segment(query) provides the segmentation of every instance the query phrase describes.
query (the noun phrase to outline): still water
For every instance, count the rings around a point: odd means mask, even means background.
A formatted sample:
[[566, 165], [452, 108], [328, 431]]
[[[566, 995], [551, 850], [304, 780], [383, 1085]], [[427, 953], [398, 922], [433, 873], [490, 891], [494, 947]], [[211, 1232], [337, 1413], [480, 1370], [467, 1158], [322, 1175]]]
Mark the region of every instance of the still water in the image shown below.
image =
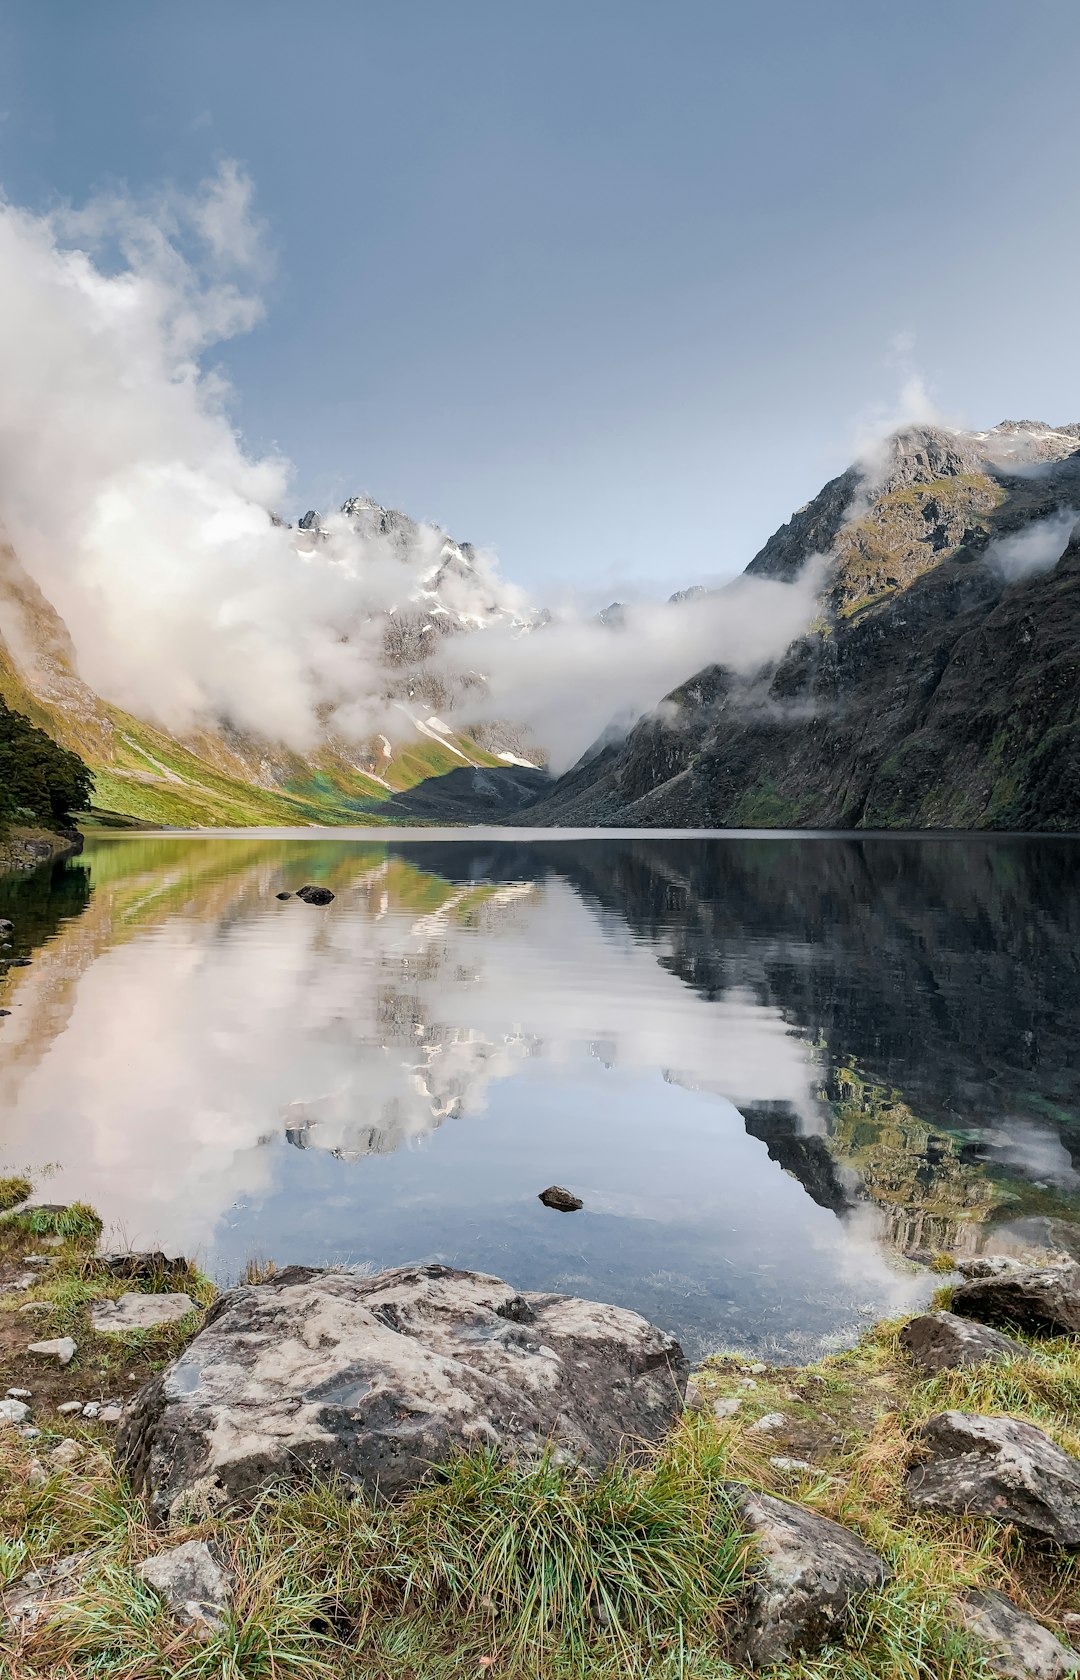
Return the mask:
[[[191, 1255], [223, 1282], [236, 1279], [248, 1258], [374, 1267], [427, 1258], [498, 1273], [518, 1286], [583, 1293], [634, 1307], [679, 1334], [694, 1355], [724, 1344], [795, 1359], [851, 1339], [866, 1319], [926, 1300], [934, 1281], [914, 1259], [1036, 1244], [1080, 1250], [1080, 842], [1062, 838], [543, 837], [370, 840], [122, 835], [90, 840], [82, 857], [32, 878], [0, 878], [0, 913], [17, 923], [12, 957], [33, 959], [0, 975], [0, 1168], [32, 1170], [50, 1198], [92, 1201], [116, 1238]], [[555, 1182], [583, 1197], [584, 1211], [567, 1216], [541, 1206], [537, 1192]], [[336, 892], [328, 909], [274, 896], [310, 881]]]

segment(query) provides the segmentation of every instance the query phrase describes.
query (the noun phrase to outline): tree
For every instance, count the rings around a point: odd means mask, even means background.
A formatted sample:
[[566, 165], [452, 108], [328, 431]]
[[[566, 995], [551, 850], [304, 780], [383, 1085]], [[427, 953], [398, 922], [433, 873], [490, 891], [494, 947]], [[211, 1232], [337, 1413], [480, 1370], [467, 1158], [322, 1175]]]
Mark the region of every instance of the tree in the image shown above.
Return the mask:
[[91, 773], [75, 753], [61, 747], [19, 713], [12, 711], [0, 698], [0, 827], [18, 819], [52, 828], [69, 826], [72, 814], [88, 808], [93, 785]]

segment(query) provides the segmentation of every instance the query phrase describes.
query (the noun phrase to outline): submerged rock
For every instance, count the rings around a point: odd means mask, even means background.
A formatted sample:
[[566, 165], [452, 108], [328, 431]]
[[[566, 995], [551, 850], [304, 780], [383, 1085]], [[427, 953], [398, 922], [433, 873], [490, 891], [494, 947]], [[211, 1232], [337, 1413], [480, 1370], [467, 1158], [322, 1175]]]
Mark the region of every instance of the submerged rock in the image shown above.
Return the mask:
[[912, 1319], [900, 1332], [900, 1344], [922, 1370], [932, 1372], [990, 1361], [997, 1362], [1029, 1356], [1029, 1348], [978, 1322], [960, 1317], [950, 1312], [937, 1311]]
[[564, 1187], [558, 1186], [550, 1186], [539, 1194], [538, 1198], [545, 1206], [559, 1211], [568, 1212], [577, 1211], [583, 1208], [584, 1204], [582, 1200]]
[[613, 1306], [556, 1295], [519, 1293], [495, 1277], [432, 1265], [398, 1268], [373, 1278], [295, 1267], [221, 1297], [187, 1350], [130, 1402], [118, 1435], [118, 1454], [159, 1519], [253, 1498], [262, 1487], [285, 1478], [336, 1474], [372, 1493], [399, 1494], [460, 1449], [488, 1445], [506, 1453], [540, 1454], [548, 1444], [593, 1466], [605, 1464], [625, 1445], [658, 1440], [681, 1413], [689, 1366], [677, 1341], [636, 1314]]
[[1045, 1627], [998, 1592], [971, 1590], [956, 1599], [955, 1606], [958, 1619], [965, 1630], [984, 1650], [983, 1654], [992, 1672], [1012, 1680], [1062, 1680], [1080, 1670], [1080, 1656], [1060, 1641]]
[[139, 1566], [137, 1573], [154, 1589], [181, 1623], [205, 1627], [209, 1630], [219, 1627], [228, 1604], [232, 1577], [219, 1563], [207, 1543], [202, 1541], [190, 1541], [148, 1558]]
[[175, 1322], [197, 1309], [196, 1303], [185, 1293], [152, 1293], [128, 1292], [115, 1299], [106, 1299], [92, 1302], [89, 1307], [89, 1318], [94, 1332], [110, 1334], [155, 1327]]
[[889, 1574], [883, 1561], [847, 1528], [791, 1502], [732, 1483], [727, 1491], [747, 1533], [755, 1540], [756, 1559], [751, 1564], [751, 1586], [735, 1639], [735, 1658], [757, 1669], [778, 1663], [798, 1652], [812, 1653], [827, 1643], [840, 1643], [853, 1602], [864, 1593], [881, 1588]]
[[316, 886], [306, 886], [297, 892], [296, 897], [309, 904], [321, 906], [331, 903], [336, 895], [328, 888]]
[[961, 1270], [967, 1280], [953, 1291], [952, 1308], [956, 1314], [994, 1324], [1013, 1325], [1032, 1334], [1080, 1333], [1080, 1264], [1070, 1259], [1043, 1266], [1030, 1265], [1007, 1257], [990, 1257], [962, 1263]]
[[285, 891], [280, 891], [274, 896], [280, 901], [290, 900], [293, 895], [289, 892]]
[[925, 1508], [1008, 1520], [1029, 1532], [1071, 1546], [1080, 1544], [1080, 1462], [1055, 1444], [1040, 1428], [1007, 1416], [990, 1417], [950, 1410], [930, 1417], [921, 1429], [921, 1440], [930, 1455], [907, 1472], [906, 1499], [913, 1509]]

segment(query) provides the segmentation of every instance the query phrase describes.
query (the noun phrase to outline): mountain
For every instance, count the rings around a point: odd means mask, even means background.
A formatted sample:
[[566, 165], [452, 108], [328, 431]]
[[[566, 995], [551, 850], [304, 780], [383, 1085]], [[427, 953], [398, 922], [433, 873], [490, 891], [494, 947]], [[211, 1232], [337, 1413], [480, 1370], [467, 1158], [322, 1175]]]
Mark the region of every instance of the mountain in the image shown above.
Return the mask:
[[[494, 770], [521, 763], [529, 745], [522, 730], [493, 724], [465, 734], [443, 720], [472, 680], [449, 678], [432, 654], [447, 637], [474, 634], [493, 624], [523, 625], [517, 592], [502, 587], [495, 572], [480, 563], [472, 547], [361, 496], [347, 501], [331, 523], [354, 534], [367, 554], [401, 561], [401, 597], [354, 627], [370, 636], [372, 616], [381, 650], [377, 699], [380, 716], [395, 720], [360, 742], [335, 729], [331, 718], [317, 749], [307, 755], [219, 720], [178, 736], [147, 717], [136, 717], [101, 697], [79, 675], [76, 651], [66, 625], [7, 543], [0, 540], [0, 698], [83, 759], [94, 773], [94, 806], [121, 816], [157, 824], [192, 826], [381, 822], [380, 807], [394, 795], [460, 767]], [[310, 511], [294, 533], [298, 564], [333, 537], [319, 514]]]
[[980, 434], [917, 426], [892, 435], [873, 462], [848, 469], [774, 533], [746, 571], [789, 583], [819, 567], [816, 619], [779, 661], [747, 677], [713, 665], [689, 677], [619, 740], [601, 740], [535, 804], [502, 820], [540, 826], [1080, 829], [1080, 427], [1019, 420]]

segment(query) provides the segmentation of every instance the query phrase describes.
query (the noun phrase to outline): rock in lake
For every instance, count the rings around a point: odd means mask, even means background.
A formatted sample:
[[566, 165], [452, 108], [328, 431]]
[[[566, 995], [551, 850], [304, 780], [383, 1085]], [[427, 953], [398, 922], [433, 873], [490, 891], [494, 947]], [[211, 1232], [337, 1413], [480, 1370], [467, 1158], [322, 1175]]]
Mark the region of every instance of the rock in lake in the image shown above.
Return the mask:
[[281, 891], [276, 894], [276, 898], [280, 901], [290, 900], [293, 895], [289, 892], [285, 891]]
[[1080, 1333], [1080, 1265], [1070, 1259], [1043, 1266], [1030, 1265], [1007, 1257], [990, 1257], [962, 1263], [960, 1269], [967, 1280], [953, 1291], [952, 1306], [954, 1313], [992, 1324], [1013, 1325], [1032, 1334]]
[[138, 1573], [158, 1594], [182, 1624], [204, 1626], [209, 1630], [220, 1626], [223, 1613], [227, 1607], [231, 1585], [231, 1576], [219, 1563], [207, 1543], [200, 1541], [189, 1541], [151, 1557], [138, 1566]]
[[309, 904], [322, 906], [331, 903], [336, 895], [328, 888], [316, 886], [306, 886], [298, 891], [296, 897]]
[[578, 1211], [583, 1208], [583, 1200], [562, 1186], [550, 1186], [539, 1194], [538, 1199], [547, 1207], [564, 1212]]
[[77, 1343], [70, 1337], [61, 1337], [29, 1344], [27, 1351], [40, 1357], [55, 1359], [61, 1367], [69, 1365], [77, 1350]]
[[1069, 1546], [1080, 1545], [1080, 1462], [1055, 1444], [1040, 1428], [1007, 1416], [987, 1416], [951, 1411], [933, 1415], [922, 1427], [920, 1440], [931, 1456], [909, 1469], [905, 1488], [909, 1506], [1009, 1520], [1029, 1532]]
[[750, 1591], [735, 1638], [735, 1658], [757, 1669], [778, 1663], [798, 1652], [812, 1653], [827, 1643], [840, 1643], [851, 1607], [858, 1596], [881, 1588], [887, 1577], [886, 1565], [854, 1533], [835, 1522], [788, 1501], [731, 1483], [726, 1491], [747, 1532], [755, 1541], [756, 1560], [750, 1564]]
[[197, 1309], [196, 1304], [186, 1293], [152, 1293], [128, 1292], [115, 1299], [104, 1299], [90, 1303], [89, 1315], [92, 1328], [99, 1333], [118, 1333], [155, 1327], [175, 1322]]
[[971, 1590], [955, 1600], [956, 1615], [967, 1633], [984, 1649], [983, 1653], [991, 1671], [1010, 1680], [1062, 1680], [1080, 1670], [1080, 1657], [1060, 1641], [1045, 1627], [998, 1592]]
[[264, 1486], [290, 1476], [338, 1475], [370, 1493], [401, 1494], [459, 1449], [490, 1445], [506, 1453], [539, 1454], [548, 1443], [592, 1466], [604, 1465], [626, 1444], [657, 1441], [681, 1413], [689, 1366], [677, 1341], [631, 1311], [559, 1295], [520, 1294], [495, 1277], [428, 1265], [398, 1268], [373, 1278], [295, 1267], [219, 1298], [187, 1350], [130, 1401], [118, 1434], [117, 1453], [159, 1520], [253, 1498]]
[[944, 1311], [925, 1314], [912, 1320], [900, 1331], [900, 1344], [922, 1371], [933, 1372], [990, 1361], [1000, 1362], [1015, 1358], [1029, 1357], [1030, 1350], [1022, 1344], [978, 1322]]

